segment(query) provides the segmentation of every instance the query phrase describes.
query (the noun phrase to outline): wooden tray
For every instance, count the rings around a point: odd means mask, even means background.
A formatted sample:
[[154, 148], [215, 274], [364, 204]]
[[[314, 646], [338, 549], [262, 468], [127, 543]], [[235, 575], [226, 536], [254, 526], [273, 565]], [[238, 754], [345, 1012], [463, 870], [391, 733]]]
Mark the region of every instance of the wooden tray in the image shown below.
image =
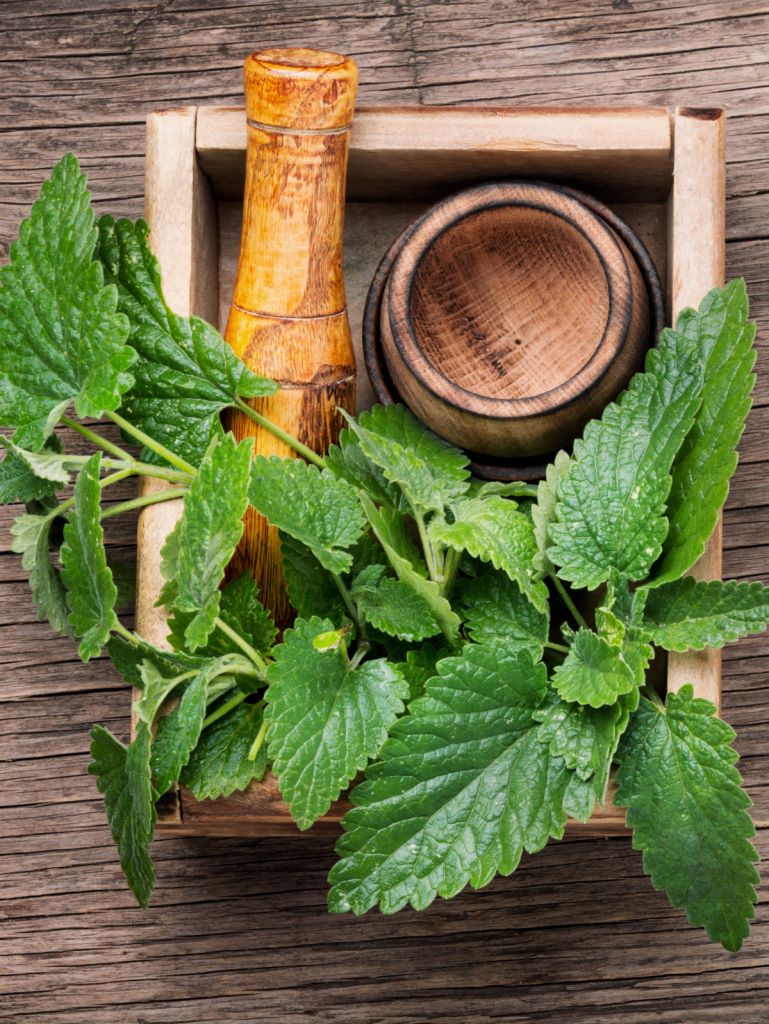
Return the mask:
[[[361, 350], [361, 321], [367, 288], [380, 259], [399, 232], [436, 199], [475, 182], [508, 176], [529, 176], [565, 182], [598, 197], [618, 213], [645, 243], [665, 285], [669, 321], [686, 305], [697, 306], [707, 290], [724, 282], [725, 119], [721, 110], [647, 107], [621, 108], [358, 108], [351, 136], [345, 227], [345, 271], [350, 318], [358, 365], [358, 409], [370, 408], [374, 401]], [[187, 107], [151, 112], [147, 123], [146, 216], [151, 228], [150, 243], [161, 264], [167, 303], [180, 315], [199, 315], [224, 332], [238, 257], [245, 171], [246, 123], [243, 108]], [[176, 787], [159, 801], [158, 835], [299, 835], [272, 776], [226, 799], [198, 801], [183, 787]], [[137, 632], [155, 644], [167, 646], [165, 615], [153, 606], [160, 588], [159, 549], [181, 512], [180, 500], [146, 507], [139, 518]], [[668, 656], [667, 689], [693, 683], [696, 694], [720, 704], [720, 651], [707, 650]], [[625, 833], [624, 812], [608, 802], [587, 824], [570, 821], [566, 831], [569, 836], [607, 836]], [[721, 578], [721, 523], [693, 572], [699, 578]], [[339, 821], [350, 805], [342, 798], [313, 826], [312, 833], [340, 833]], [[164, 486], [160, 481], [144, 480], [144, 492]]]

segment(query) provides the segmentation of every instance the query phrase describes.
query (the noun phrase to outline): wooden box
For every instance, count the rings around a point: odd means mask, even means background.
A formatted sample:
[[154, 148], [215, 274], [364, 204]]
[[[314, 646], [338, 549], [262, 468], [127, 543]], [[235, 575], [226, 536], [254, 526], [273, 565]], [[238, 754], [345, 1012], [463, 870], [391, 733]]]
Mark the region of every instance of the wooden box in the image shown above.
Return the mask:
[[[369, 407], [374, 400], [364, 367], [360, 340], [363, 303], [374, 270], [392, 240], [415, 216], [437, 199], [472, 183], [503, 177], [537, 177], [571, 184], [603, 200], [625, 219], [645, 243], [665, 284], [669, 323], [683, 306], [697, 305], [709, 289], [724, 282], [725, 118], [720, 110], [653, 108], [429, 108], [358, 108], [351, 136], [345, 223], [345, 274], [352, 332], [357, 348], [359, 409]], [[202, 316], [224, 332], [231, 298], [238, 255], [245, 174], [246, 122], [243, 108], [187, 107], [150, 113], [147, 130], [146, 216], [151, 228], [150, 243], [161, 264], [167, 302], [178, 314]], [[274, 776], [228, 798], [198, 801], [182, 786], [160, 799], [158, 835], [262, 835], [299, 834], [279, 793]], [[159, 548], [181, 512], [181, 502], [171, 501], [144, 508], [139, 523], [137, 631], [149, 641], [165, 646], [166, 625], [162, 612], [153, 607], [160, 587]], [[667, 684], [672, 691], [693, 682], [696, 694], [720, 703], [720, 652], [707, 650], [668, 657]], [[586, 825], [570, 821], [566, 833], [573, 836], [605, 836], [625, 833], [624, 812], [608, 803]], [[721, 524], [694, 572], [701, 579], [721, 576]], [[337, 833], [349, 803], [341, 798], [313, 828], [313, 832]], [[148, 480], [147, 489], [164, 485]]]

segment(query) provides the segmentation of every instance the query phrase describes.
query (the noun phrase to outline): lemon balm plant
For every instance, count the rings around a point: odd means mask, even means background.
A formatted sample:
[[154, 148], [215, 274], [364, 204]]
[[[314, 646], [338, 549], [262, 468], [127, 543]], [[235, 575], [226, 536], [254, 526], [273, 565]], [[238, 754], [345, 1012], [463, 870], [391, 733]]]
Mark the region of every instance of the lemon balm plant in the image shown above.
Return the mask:
[[[616, 763], [617, 795], [653, 883], [728, 950], [739, 950], [754, 915], [756, 872], [749, 798], [741, 788], [731, 730], [688, 685], [662, 699], [646, 678], [656, 648], [675, 651], [716, 647], [767, 627], [768, 593], [760, 583], [698, 582], [686, 574], [702, 552], [727, 493], [753, 385], [753, 336], [743, 281], [714, 290], [663, 334], [626, 391], [586, 428], [571, 457], [561, 452], [538, 487], [475, 481], [463, 453], [435, 436], [403, 407], [376, 408], [349, 423], [324, 459], [254, 413], [245, 399], [274, 393], [278, 385], [251, 373], [207, 323], [169, 311], [143, 223], [95, 216], [76, 159], [67, 154], [54, 170], [0, 273], [0, 424], [8, 429], [0, 472], [0, 500], [27, 504], [12, 528], [40, 617], [77, 642], [84, 661], [106, 649], [123, 678], [141, 689], [135, 740], [127, 747], [99, 725], [92, 730], [92, 765], [128, 884], [145, 907], [155, 884], [150, 854], [157, 797], [180, 780], [199, 798], [230, 794], [272, 768], [298, 827], [308, 828], [362, 769], [367, 779], [353, 789], [328, 902], [332, 911], [419, 908], [515, 870], [521, 856], [562, 835], [568, 815], [585, 822], [605, 797], [610, 769]], [[185, 511], [162, 549], [163, 603], [169, 610], [171, 651], [155, 648], [121, 626], [115, 611], [130, 599], [130, 572], [105, 553], [101, 521], [111, 514], [183, 495]], [[249, 503], [280, 529], [285, 574], [297, 620], [280, 641], [248, 573], [221, 587]], [[223, 433], [218, 414], [234, 405], [291, 444], [301, 459], [253, 458], [252, 444]], [[135, 474], [155, 475], [174, 488], [103, 509], [102, 498], [113, 483]], [[113, 420], [128, 443], [144, 445], [140, 460], [70, 416]], [[53, 430], [57, 425], [78, 432], [95, 446], [91, 456], [68, 455]], [[587, 621], [574, 595], [598, 588], [598, 608]], [[180, 698], [174, 710], [158, 719], [159, 706], [171, 695]], [[72, 499], [56, 497], [75, 477]]]

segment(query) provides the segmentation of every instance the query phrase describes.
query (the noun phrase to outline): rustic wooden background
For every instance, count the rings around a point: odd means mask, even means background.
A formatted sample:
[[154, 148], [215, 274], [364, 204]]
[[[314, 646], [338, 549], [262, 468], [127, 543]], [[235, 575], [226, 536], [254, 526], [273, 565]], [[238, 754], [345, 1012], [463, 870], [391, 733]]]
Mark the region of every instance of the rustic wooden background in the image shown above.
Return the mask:
[[[37, 622], [20, 560], [10, 552], [8, 526], [15, 509], [6, 508], [0, 533], [2, 861], [0, 1021], [22, 1024], [213, 1024], [218, 1021], [353, 1024], [440, 1022], [565, 1022], [579, 1024], [769, 1023], [769, 922], [766, 907], [739, 955], [714, 947], [652, 888], [628, 839], [558, 843], [524, 862], [515, 875], [416, 914], [330, 917], [325, 910], [326, 874], [333, 859], [330, 840], [166, 840], [154, 845], [160, 886], [147, 913], [137, 909], [123, 882], [94, 783], [86, 774], [89, 725], [99, 721], [124, 737], [128, 734], [128, 694], [106, 660], [81, 665], [70, 643]], [[769, 174], [769, 3], [729, 0], [392, 0], [284, 0], [0, 0], [0, 262], [50, 167], [65, 150], [73, 148], [87, 171], [98, 210], [135, 217], [143, 213], [144, 117], [153, 106], [241, 102], [240, 68], [248, 52], [269, 45], [312, 45], [352, 55], [361, 67], [360, 102], [384, 104], [652, 104], [726, 107], [728, 114], [727, 276], [745, 275], [759, 329], [758, 386], [726, 514], [725, 577], [769, 579]], [[764, 820], [769, 810], [769, 686], [769, 637], [734, 644], [725, 653], [725, 717], [737, 728], [741, 770]], [[110, 520], [110, 541], [117, 555], [132, 558], [135, 526]], [[769, 857], [769, 833], [758, 836], [758, 849]]]

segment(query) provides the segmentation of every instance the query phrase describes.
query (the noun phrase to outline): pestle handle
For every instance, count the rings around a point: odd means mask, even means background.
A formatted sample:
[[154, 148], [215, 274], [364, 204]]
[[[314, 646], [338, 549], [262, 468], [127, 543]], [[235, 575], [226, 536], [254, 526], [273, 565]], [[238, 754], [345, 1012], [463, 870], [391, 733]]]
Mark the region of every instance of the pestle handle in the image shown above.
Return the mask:
[[[252, 407], [321, 455], [337, 440], [343, 422], [337, 408], [355, 412], [355, 363], [347, 314], [342, 267], [342, 234], [349, 135], [357, 88], [358, 68], [350, 58], [324, 51], [293, 48], [264, 50], [250, 56], [244, 66], [247, 130], [247, 169], [240, 257], [225, 339], [254, 372], [273, 378], [281, 387], [274, 397], [248, 400]], [[293, 621], [282, 571], [278, 532], [250, 507], [245, 518], [244, 534], [228, 570], [228, 579], [249, 568], [259, 585], [262, 600], [282, 630]], [[255, 436], [255, 454], [289, 456], [294, 452], [238, 410], [232, 410], [229, 425], [237, 439]]]

